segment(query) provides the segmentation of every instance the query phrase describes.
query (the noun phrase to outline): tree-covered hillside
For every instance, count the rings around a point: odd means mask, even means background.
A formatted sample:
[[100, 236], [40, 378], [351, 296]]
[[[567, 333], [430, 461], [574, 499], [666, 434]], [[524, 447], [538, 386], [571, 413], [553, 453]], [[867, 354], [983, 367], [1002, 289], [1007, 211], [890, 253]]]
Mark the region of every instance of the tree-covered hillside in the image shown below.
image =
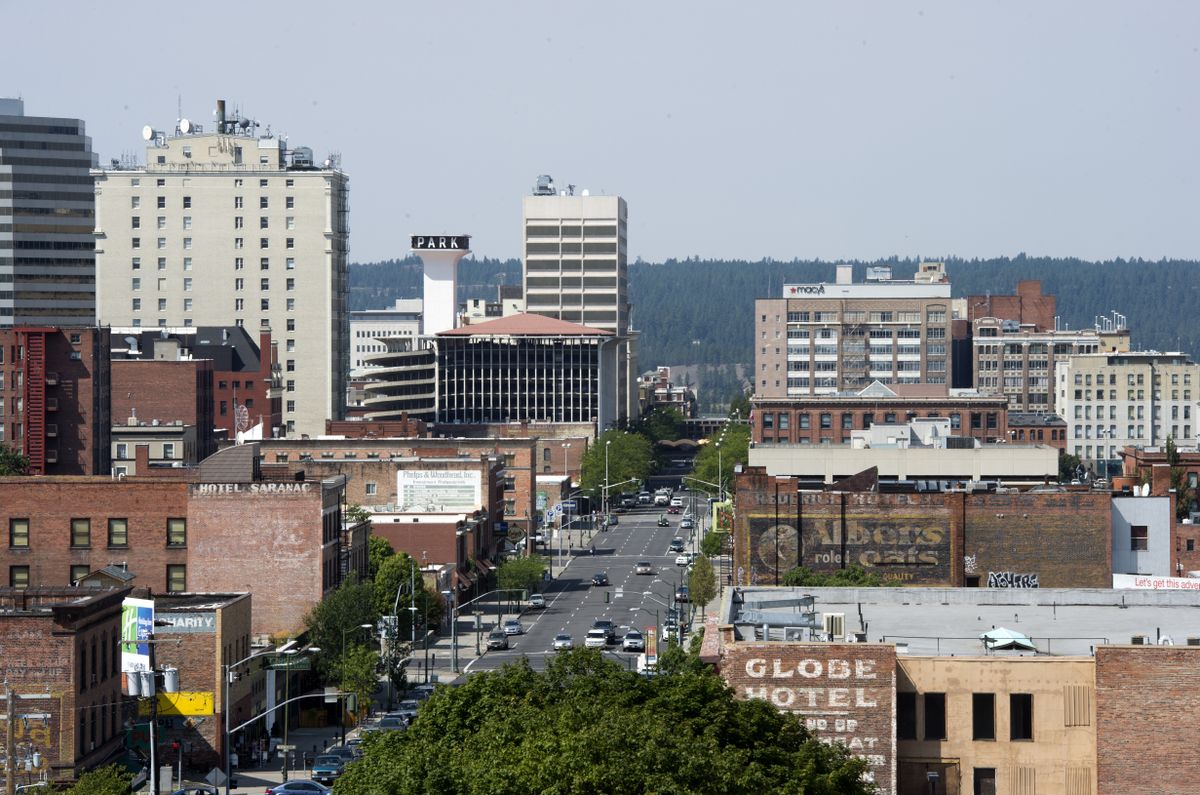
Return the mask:
[[[659, 365], [705, 365], [695, 371], [702, 382], [705, 372], [723, 383], [734, 384], [733, 366], [753, 363], [753, 307], [755, 298], [780, 295], [783, 283], [833, 281], [836, 263], [815, 261], [755, 262], [688, 259], [653, 263], [638, 262], [629, 267], [634, 326], [641, 331], [637, 357], [643, 370]], [[1196, 283], [1200, 262], [1123, 260], [1103, 262], [1020, 256], [1012, 258], [946, 260], [954, 297], [972, 294], [1012, 294], [1019, 279], [1041, 279], [1044, 292], [1056, 294], [1061, 322], [1071, 328], [1091, 327], [1097, 315], [1118, 311], [1127, 317], [1135, 347], [1200, 353], [1200, 325], [1192, 322], [1200, 296]], [[396, 298], [420, 295], [420, 266], [415, 257], [403, 260], [357, 265], [351, 267], [351, 309], [386, 307]], [[495, 297], [497, 285], [520, 283], [519, 260], [465, 260], [460, 271], [460, 297]], [[892, 265], [895, 279], [911, 278], [917, 259], [896, 259], [856, 264], [855, 280], [862, 278], [867, 265]]]

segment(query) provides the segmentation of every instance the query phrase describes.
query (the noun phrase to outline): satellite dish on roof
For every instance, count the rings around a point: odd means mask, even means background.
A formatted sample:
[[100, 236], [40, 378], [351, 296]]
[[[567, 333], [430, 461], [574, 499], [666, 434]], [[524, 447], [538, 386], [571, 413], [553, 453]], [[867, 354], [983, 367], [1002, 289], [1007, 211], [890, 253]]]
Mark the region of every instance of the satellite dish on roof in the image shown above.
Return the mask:
[[145, 125], [142, 129], [142, 136], [145, 141], [149, 141], [153, 140], [156, 136], [156, 131], [149, 125]]
[[184, 134], [189, 134], [193, 129], [193, 124], [189, 119], [184, 118], [180, 120], [180, 131]]

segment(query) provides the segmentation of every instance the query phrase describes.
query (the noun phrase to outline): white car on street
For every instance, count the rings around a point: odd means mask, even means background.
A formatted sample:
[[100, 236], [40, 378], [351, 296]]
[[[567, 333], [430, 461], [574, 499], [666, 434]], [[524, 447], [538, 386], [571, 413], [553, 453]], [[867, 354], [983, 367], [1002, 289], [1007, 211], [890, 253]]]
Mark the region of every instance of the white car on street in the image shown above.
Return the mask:
[[585, 648], [605, 648], [608, 643], [608, 633], [603, 628], [594, 628], [589, 630], [585, 638]]
[[683, 552], [676, 556], [675, 561], [675, 565], [680, 566], [688, 566], [693, 563], [691, 553], [687, 552]]
[[573, 640], [571, 635], [564, 633], [560, 633], [555, 636], [553, 642], [553, 650], [569, 650], [574, 648]]

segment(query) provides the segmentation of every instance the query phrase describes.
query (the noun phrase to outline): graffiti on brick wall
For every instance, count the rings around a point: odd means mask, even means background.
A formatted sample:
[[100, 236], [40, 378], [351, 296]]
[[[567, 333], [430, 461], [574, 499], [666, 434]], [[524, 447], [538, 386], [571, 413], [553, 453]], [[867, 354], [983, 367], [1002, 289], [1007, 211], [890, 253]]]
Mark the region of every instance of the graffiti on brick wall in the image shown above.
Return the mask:
[[987, 588], [1039, 588], [1039, 575], [1035, 573], [997, 572], [989, 571]]
[[977, 555], [968, 555], [964, 557], [964, 571], [968, 574], [977, 574]]

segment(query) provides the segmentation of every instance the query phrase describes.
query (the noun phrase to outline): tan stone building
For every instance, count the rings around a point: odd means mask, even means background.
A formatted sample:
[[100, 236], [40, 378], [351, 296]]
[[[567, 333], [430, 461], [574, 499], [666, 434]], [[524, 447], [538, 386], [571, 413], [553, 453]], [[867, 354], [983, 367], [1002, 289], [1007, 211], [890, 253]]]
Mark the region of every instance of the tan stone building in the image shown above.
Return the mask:
[[284, 390], [282, 421], [287, 433], [319, 435], [327, 418], [340, 419], [344, 413], [350, 350], [347, 306], [348, 178], [334, 163], [314, 164], [308, 147], [289, 148], [287, 138], [258, 134], [255, 123], [225, 117], [222, 101], [214, 130], [205, 130], [184, 120], [172, 136], [147, 128], [146, 164], [95, 170], [97, 309], [100, 324], [113, 326], [113, 333], [136, 333], [145, 327], [170, 329], [206, 325], [243, 325], [251, 335], [269, 329], [279, 345]]
[[890, 268], [870, 268], [865, 282], [854, 283], [852, 265], [838, 265], [836, 283], [784, 285], [782, 297], [757, 299], [755, 309], [755, 343], [754, 391], [757, 397], [771, 398], [826, 394], [848, 389], [860, 389], [877, 380], [884, 384], [929, 384], [947, 386], [952, 383], [950, 284], [943, 263], [922, 263], [913, 281], [892, 280]]

